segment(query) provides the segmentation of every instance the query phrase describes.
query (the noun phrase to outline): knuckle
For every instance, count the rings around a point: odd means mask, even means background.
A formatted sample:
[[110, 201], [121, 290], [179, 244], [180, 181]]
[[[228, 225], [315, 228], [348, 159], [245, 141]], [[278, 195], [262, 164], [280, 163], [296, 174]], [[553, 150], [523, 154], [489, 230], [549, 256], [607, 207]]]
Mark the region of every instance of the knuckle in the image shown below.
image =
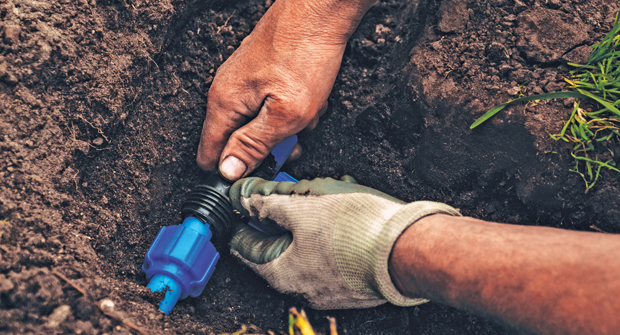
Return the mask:
[[268, 111], [271, 116], [286, 123], [296, 125], [294, 128], [298, 131], [302, 129], [307, 125], [313, 121], [317, 114], [318, 109], [297, 99], [290, 97], [269, 97], [266, 101]]
[[249, 136], [245, 134], [240, 134], [235, 138], [239, 143], [241, 147], [245, 152], [251, 159], [258, 160], [262, 159], [268, 155], [270, 151], [270, 148], [266, 141], [260, 139], [255, 136]]

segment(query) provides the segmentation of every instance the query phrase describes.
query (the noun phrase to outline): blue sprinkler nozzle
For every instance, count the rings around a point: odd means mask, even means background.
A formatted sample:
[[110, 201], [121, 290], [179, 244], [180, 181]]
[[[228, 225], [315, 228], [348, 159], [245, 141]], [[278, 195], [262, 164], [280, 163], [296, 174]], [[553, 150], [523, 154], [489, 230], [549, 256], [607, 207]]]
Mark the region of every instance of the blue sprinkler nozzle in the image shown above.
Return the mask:
[[180, 225], [162, 227], [146, 254], [142, 269], [150, 280], [147, 287], [154, 292], [165, 292], [164, 298], [160, 304], [160, 310], [166, 314], [170, 312], [179, 299], [184, 299], [188, 296], [196, 297], [201, 294], [212, 274], [220, 256], [211, 242], [212, 235], [208, 224], [204, 224], [195, 217], [190, 216]]
[[[154, 292], [164, 292], [165, 295], [158, 308], [167, 315], [179, 300], [189, 296], [196, 297], [201, 294], [214, 271], [220, 256], [214, 246], [214, 241], [218, 246], [227, 242], [228, 234], [232, 224], [232, 205], [228, 196], [228, 192], [231, 184], [216, 173], [211, 175], [203, 185], [199, 185], [189, 195], [182, 208], [182, 214], [185, 219], [181, 225], [167, 226], [161, 228], [146, 254], [142, 268], [150, 284], [146, 286]], [[277, 176], [279, 170], [291, 153], [298, 139], [294, 134], [276, 146], [254, 174], [267, 179], [272, 179]]]

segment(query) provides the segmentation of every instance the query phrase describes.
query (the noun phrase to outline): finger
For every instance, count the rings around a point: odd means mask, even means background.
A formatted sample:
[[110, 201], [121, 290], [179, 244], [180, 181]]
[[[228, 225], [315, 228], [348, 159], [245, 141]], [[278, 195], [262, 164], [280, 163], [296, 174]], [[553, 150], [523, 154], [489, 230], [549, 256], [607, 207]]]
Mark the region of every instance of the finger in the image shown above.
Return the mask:
[[318, 124], [319, 120], [319, 116], [317, 113], [308, 126], [303, 130], [307, 131], [311, 131], [315, 129]]
[[315, 129], [318, 124], [319, 120], [320, 117], [326, 113], [328, 105], [328, 101], [325, 101], [314, 117], [310, 123], [304, 130], [307, 131], [311, 131]]
[[290, 107], [283, 107], [281, 102], [266, 101], [257, 117], [232, 133], [221, 154], [219, 170], [222, 176], [230, 181], [235, 181], [251, 173], [279, 142], [298, 132], [306, 126], [310, 121], [307, 117], [303, 117], [308, 113], [292, 113]]
[[341, 181], [350, 183], [354, 184], [358, 184], [357, 180], [353, 177], [349, 175], [343, 175], [340, 179]]
[[292, 234], [288, 232], [281, 236], [276, 237], [265, 234], [254, 229], [245, 223], [236, 222], [231, 242], [231, 249], [236, 251], [244, 258], [252, 263], [263, 264], [270, 262], [280, 256], [289, 246], [293, 240]]
[[[217, 169], [221, 154], [229, 138], [234, 131], [248, 122], [250, 117], [234, 111], [236, 106], [228, 106], [218, 101], [218, 97], [211, 98], [213, 91], [217, 89], [212, 88], [210, 92], [206, 116], [203, 125], [201, 137], [196, 160], [199, 166], [203, 169], [210, 171]], [[213, 93], [214, 96], [218, 93]]]
[[323, 116], [326, 112], [328, 107], [328, 101], [326, 100], [317, 113], [319, 117]]
[[267, 212], [260, 214], [266, 204], [271, 205], [269, 195], [284, 195], [317, 196], [333, 194], [358, 193], [367, 193], [390, 199], [399, 203], [403, 203], [402, 201], [392, 198], [377, 190], [353, 183], [340, 181], [329, 178], [317, 178], [313, 180], [301, 180], [297, 183], [291, 182], [281, 182], [267, 181], [260, 178], [253, 177], [242, 179], [233, 184], [229, 190], [229, 194], [233, 207], [247, 217], [253, 216], [262, 219], [266, 218], [275, 219], [269, 216], [274, 213]]
[[296, 143], [289, 157], [286, 162], [292, 162], [298, 159], [302, 155], [303, 151], [303, 150], [299, 143]]

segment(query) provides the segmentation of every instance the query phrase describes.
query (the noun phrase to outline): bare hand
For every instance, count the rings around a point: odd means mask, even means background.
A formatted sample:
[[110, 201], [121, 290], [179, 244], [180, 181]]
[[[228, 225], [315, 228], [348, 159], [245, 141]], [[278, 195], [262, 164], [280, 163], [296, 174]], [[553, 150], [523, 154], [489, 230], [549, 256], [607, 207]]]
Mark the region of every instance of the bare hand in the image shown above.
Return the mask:
[[[197, 159], [198, 165], [207, 170], [213, 170], [218, 166], [223, 177], [232, 182], [251, 173], [278, 143], [305, 128], [312, 129], [317, 125], [319, 117], [326, 111], [328, 98], [340, 66], [347, 40], [370, 5], [366, 1], [318, 0], [310, 1], [278, 0], [267, 12], [253, 31], [233, 54], [218, 70], [208, 95], [207, 114], [204, 122]], [[299, 146], [294, 154], [300, 155]]]

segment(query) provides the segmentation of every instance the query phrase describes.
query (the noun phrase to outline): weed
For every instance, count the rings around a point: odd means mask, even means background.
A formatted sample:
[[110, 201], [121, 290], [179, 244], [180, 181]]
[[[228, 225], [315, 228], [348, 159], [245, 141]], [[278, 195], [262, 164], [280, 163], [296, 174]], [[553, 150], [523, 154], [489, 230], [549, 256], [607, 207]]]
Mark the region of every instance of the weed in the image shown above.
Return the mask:
[[591, 46], [592, 51], [585, 65], [579, 64], [567, 63], [575, 69], [570, 72], [572, 78], [564, 80], [569, 84], [569, 91], [554, 92], [518, 98], [496, 106], [488, 111], [471, 125], [469, 129], [473, 129], [493, 116], [509, 105], [518, 102], [564, 98], [591, 99], [604, 108], [595, 111], [580, 109], [580, 103], [575, 103], [571, 116], [565, 123], [560, 134], [550, 135], [554, 140], [561, 140], [574, 143], [571, 154], [575, 161], [575, 168], [571, 170], [581, 175], [586, 185], [586, 193], [592, 188], [600, 176], [601, 169], [605, 168], [613, 171], [620, 172], [615, 166], [614, 158], [614, 152], [610, 150], [602, 155], [594, 154], [596, 143], [620, 140], [620, 11], [616, 16], [613, 27], [609, 33], [598, 43]]

